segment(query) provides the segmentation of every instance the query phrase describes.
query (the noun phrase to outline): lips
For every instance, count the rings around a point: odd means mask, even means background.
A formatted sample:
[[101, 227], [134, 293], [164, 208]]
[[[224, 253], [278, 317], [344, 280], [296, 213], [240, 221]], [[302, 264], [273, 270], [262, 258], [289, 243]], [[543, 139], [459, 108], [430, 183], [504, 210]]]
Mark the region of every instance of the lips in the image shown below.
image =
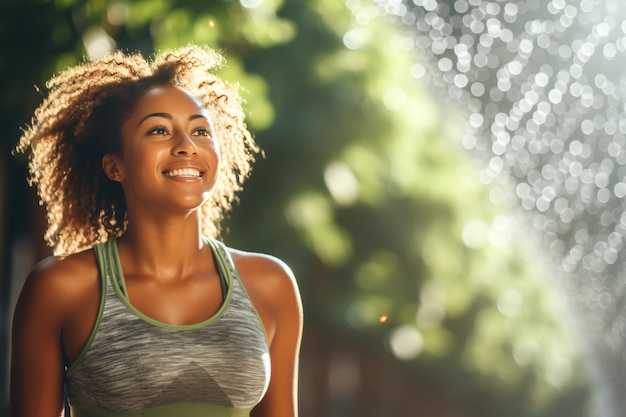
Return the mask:
[[200, 177], [205, 173], [195, 168], [180, 168], [174, 169], [164, 171], [163, 174], [169, 177], [192, 178], [196, 178]]

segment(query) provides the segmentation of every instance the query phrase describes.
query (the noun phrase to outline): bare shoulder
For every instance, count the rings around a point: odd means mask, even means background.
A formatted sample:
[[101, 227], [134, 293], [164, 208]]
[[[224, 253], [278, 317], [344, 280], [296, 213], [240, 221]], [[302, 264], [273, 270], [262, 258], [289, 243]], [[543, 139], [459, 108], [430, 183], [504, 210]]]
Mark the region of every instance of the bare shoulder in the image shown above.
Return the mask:
[[269, 336], [271, 340], [278, 326], [285, 329], [292, 326], [294, 334], [299, 334], [302, 323], [302, 303], [297, 281], [290, 267], [284, 262], [274, 256], [263, 254], [230, 249], [231, 254], [235, 263], [244, 286], [262, 318]]
[[280, 259], [270, 255], [252, 252], [247, 252], [230, 248], [231, 254], [239, 272], [246, 284], [254, 285], [258, 283], [264, 286], [276, 286], [297, 287], [297, 283], [294, 275], [290, 267]]
[[65, 290], [69, 290], [81, 282], [97, 279], [98, 273], [93, 251], [89, 250], [62, 257], [56, 256], [52, 256], [45, 259], [36, 264], [32, 269], [26, 281], [26, 285], [30, 286], [41, 287], [51, 290], [58, 289]]
[[98, 291], [98, 273], [94, 255], [92, 251], [86, 251], [63, 257], [51, 256], [41, 261], [34, 266], [26, 280], [19, 299], [18, 308], [23, 307], [38, 310], [46, 310], [50, 313], [54, 312], [61, 313], [67, 308], [71, 308], [72, 301], [80, 302], [88, 292]]

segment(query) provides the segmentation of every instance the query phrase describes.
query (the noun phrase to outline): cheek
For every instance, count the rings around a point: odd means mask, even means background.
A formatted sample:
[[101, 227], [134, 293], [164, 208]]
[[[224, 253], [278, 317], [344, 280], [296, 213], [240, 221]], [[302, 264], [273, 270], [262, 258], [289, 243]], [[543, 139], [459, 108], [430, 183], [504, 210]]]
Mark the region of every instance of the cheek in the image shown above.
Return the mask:
[[205, 150], [205, 152], [209, 161], [211, 165], [215, 165], [216, 166], [220, 164], [221, 159], [221, 155], [219, 146], [217, 142], [212, 142], [211, 144], [207, 144]]
[[134, 173], [134, 177], [150, 176], [159, 168], [159, 161], [163, 159], [163, 154], [168, 152], [165, 150], [153, 149], [147, 145], [143, 147], [127, 147], [123, 155], [123, 159], [125, 163], [125, 170], [130, 173]]

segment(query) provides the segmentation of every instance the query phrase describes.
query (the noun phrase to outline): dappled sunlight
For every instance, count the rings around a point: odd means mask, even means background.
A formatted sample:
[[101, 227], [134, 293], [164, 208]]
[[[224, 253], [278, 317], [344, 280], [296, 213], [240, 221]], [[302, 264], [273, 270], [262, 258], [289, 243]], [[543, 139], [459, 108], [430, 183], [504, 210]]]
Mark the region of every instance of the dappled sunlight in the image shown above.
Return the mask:
[[409, 325], [401, 325], [392, 331], [389, 337], [389, 343], [391, 351], [398, 359], [405, 360], [415, 359], [422, 351], [424, 343], [424, 339], [417, 327]]
[[355, 282], [360, 288], [378, 293], [391, 283], [393, 276], [399, 273], [399, 261], [396, 255], [388, 251], [382, 250], [374, 254], [367, 260], [361, 264], [355, 273]]
[[106, 54], [113, 52], [116, 48], [116, 43], [102, 28], [98, 27], [87, 29], [83, 36], [83, 42], [88, 55], [90, 59], [96, 59], [101, 57]]
[[359, 184], [352, 171], [345, 163], [337, 162], [333, 162], [326, 167], [324, 174], [325, 183], [331, 195], [337, 204], [342, 205], [351, 205], [359, 198]]
[[322, 195], [311, 192], [300, 196], [292, 201], [286, 212], [287, 220], [320, 258], [329, 265], [340, 265], [347, 260], [352, 251], [351, 240], [346, 232], [341, 230], [332, 220], [332, 214], [330, 204]]
[[[351, 326], [357, 329], [361, 329], [371, 328], [380, 324], [386, 323], [388, 319], [387, 315], [380, 313], [382, 312], [389, 311], [392, 307], [392, 303], [389, 299], [375, 295], [365, 295], [351, 302], [343, 312], [345, 315], [346, 322]], [[382, 316], [387, 318], [381, 321]]]
[[419, 327], [425, 329], [435, 328], [440, 326], [446, 315], [446, 310], [443, 301], [445, 297], [445, 292], [439, 281], [434, 280], [425, 283], [420, 290], [420, 302], [416, 316], [416, 322]]

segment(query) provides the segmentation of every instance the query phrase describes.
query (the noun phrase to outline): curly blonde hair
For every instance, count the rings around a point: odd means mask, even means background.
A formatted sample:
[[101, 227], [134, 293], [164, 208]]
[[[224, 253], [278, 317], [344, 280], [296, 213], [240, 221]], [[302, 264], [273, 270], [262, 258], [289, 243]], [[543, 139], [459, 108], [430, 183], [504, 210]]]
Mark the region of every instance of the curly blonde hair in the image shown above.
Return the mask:
[[146, 60], [138, 53], [128, 54], [118, 51], [97, 60], [80, 64], [55, 76], [46, 83], [48, 95], [36, 110], [30, 126], [25, 129], [17, 147], [20, 152], [29, 152], [29, 182], [36, 187], [41, 203], [46, 206], [48, 226], [44, 238], [55, 254], [62, 255], [79, 251], [122, 234], [126, 227], [126, 203], [120, 184], [109, 180], [103, 172], [101, 161], [104, 154], [121, 152], [121, 125], [131, 114], [142, 95], [154, 86], [168, 84], [184, 88], [199, 99], [212, 117], [221, 152], [219, 181], [210, 200], [202, 208], [202, 234], [216, 238], [221, 230], [220, 221], [231, 208], [236, 194], [251, 171], [254, 156], [259, 150], [245, 124], [241, 98], [236, 85], [227, 84], [214, 73], [223, 64], [223, 55], [208, 48], [192, 45], [156, 55], [150, 60]]

